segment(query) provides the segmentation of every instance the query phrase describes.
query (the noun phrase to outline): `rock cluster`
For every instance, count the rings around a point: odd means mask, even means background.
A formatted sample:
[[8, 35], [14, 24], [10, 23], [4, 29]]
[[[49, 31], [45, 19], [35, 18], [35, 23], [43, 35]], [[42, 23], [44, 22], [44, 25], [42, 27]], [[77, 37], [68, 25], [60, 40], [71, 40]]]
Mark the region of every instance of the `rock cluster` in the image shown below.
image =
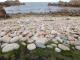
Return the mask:
[[80, 16], [80, 10], [73, 10], [75, 9], [69, 10], [65, 9], [61, 9], [61, 10], [53, 12], [51, 10], [49, 14], [51, 14], [53, 16]]
[[21, 3], [21, 2], [17, 0], [18, 1], [8, 1], [0, 2], [1, 7], [2, 6], [6, 6], [6, 7], [10, 6], [19, 5], [25, 5], [25, 3]]
[[76, 0], [70, 0], [72, 1], [68, 2], [59, 1], [58, 4], [52, 3], [48, 3], [48, 6], [67, 6], [76, 7], [80, 7], [80, 1]]
[[[73, 45], [75, 49], [80, 50], [80, 40], [79, 42], [80, 38], [80, 30], [77, 26], [76, 28], [74, 27], [69, 27], [73, 25], [74, 26], [76, 26], [72, 23], [74, 23], [73, 20], [73, 19], [69, 21], [64, 18], [66, 20], [62, 20], [62, 17], [60, 22], [59, 20], [59, 24], [57, 20], [52, 20], [54, 21], [52, 23], [51, 19], [49, 22], [45, 22], [48, 20], [44, 21], [43, 19], [41, 20], [31, 20], [23, 19], [23, 17], [20, 21], [20, 19], [16, 21], [17, 20], [13, 20], [9, 21], [11, 20], [3, 21], [5, 20], [1, 21], [0, 22], [0, 39], [1, 45], [0, 45], [2, 49], [2, 52], [8, 52], [19, 48], [20, 46], [21, 45], [17, 44], [17, 42], [21, 42], [24, 46], [28, 46], [26, 48], [29, 50], [33, 50], [37, 48], [43, 48], [43, 49], [47, 48], [52, 49], [50, 48], [55, 48], [56, 53], [57, 52], [61, 52], [61, 50], [70, 50], [70, 45]], [[68, 24], [70, 25], [66, 27], [66, 24]], [[51, 44], [47, 44], [50, 42], [51, 42]], [[79, 23], [75, 22], [76, 23], [78, 24]], [[25, 42], [26, 40], [27, 44]], [[55, 28], [53, 27], [56, 26]], [[55, 22], [56, 21], [56, 25]]]

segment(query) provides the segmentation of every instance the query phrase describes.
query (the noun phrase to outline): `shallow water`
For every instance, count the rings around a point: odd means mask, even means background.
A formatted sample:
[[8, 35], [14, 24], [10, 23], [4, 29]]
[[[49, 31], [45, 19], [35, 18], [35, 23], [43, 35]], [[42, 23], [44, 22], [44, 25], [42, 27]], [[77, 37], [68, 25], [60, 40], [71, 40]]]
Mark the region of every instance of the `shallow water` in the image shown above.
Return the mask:
[[23, 13], [36, 12], [38, 13], [43, 12], [56, 11], [62, 9], [68, 9], [69, 10], [74, 9], [78, 9], [76, 10], [80, 9], [80, 7], [67, 7], [53, 6], [48, 6], [48, 2], [25, 2], [25, 5], [12, 6], [8, 7], [4, 7], [4, 9], [5, 9], [7, 13]]

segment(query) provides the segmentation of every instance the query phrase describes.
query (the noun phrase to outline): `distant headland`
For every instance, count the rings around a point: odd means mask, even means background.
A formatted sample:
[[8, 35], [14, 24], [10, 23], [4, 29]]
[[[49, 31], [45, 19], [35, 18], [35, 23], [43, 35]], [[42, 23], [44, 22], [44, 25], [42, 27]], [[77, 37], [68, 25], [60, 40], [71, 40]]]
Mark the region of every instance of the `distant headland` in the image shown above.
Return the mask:
[[76, 7], [80, 7], [80, 0], [70, 0], [70, 2], [64, 2], [61, 0], [58, 1], [60, 2], [56, 3], [48, 3], [48, 6], [65, 6]]
[[1, 7], [2, 6], [7, 6], [5, 7], [9, 6], [20, 5], [24, 5], [24, 3], [22, 3], [18, 0], [13, 0], [15, 1], [11, 0], [8, 0], [4, 2], [0, 2]]

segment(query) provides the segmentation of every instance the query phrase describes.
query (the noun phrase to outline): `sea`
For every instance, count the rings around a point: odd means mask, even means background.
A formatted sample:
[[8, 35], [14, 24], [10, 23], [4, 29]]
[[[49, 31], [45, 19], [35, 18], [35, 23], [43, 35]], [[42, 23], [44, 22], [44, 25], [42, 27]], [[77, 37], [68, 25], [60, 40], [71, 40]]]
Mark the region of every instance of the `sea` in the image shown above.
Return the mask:
[[[32, 12], [36, 13], [34, 12], [39, 13], [44, 13], [52, 11], [52, 12], [57, 11], [63, 9], [73, 10], [71, 9], [76, 10], [80, 10], [80, 7], [68, 7], [54, 6], [48, 6], [48, 3], [54, 3], [54, 2], [23, 2], [21, 2], [26, 4], [24, 5], [19, 5], [15, 6], [5, 7], [4, 8], [6, 11], [6, 13], [10, 14], [14, 13], [12, 14], [19, 13], [28, 13]], [[55, 4], [56, 3], [58, 2], [55, 2]]]

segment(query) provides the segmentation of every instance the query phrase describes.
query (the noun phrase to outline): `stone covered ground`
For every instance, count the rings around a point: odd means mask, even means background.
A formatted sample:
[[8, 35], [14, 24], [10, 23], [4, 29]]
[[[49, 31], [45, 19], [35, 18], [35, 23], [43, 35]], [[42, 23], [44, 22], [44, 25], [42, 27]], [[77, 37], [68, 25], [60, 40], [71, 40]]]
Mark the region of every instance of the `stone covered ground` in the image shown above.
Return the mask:
[[67, 16], [61, 17], [43, 16], [37, 16], [33, 15], [31, 16], [16, 18], [8, 19], [4, 20], [0, 20], [0, 60], [79, 60], [80, 58], [79, 53], [80, 53], [79, 49], [80, 51], [80, 17], [71, 17]]

